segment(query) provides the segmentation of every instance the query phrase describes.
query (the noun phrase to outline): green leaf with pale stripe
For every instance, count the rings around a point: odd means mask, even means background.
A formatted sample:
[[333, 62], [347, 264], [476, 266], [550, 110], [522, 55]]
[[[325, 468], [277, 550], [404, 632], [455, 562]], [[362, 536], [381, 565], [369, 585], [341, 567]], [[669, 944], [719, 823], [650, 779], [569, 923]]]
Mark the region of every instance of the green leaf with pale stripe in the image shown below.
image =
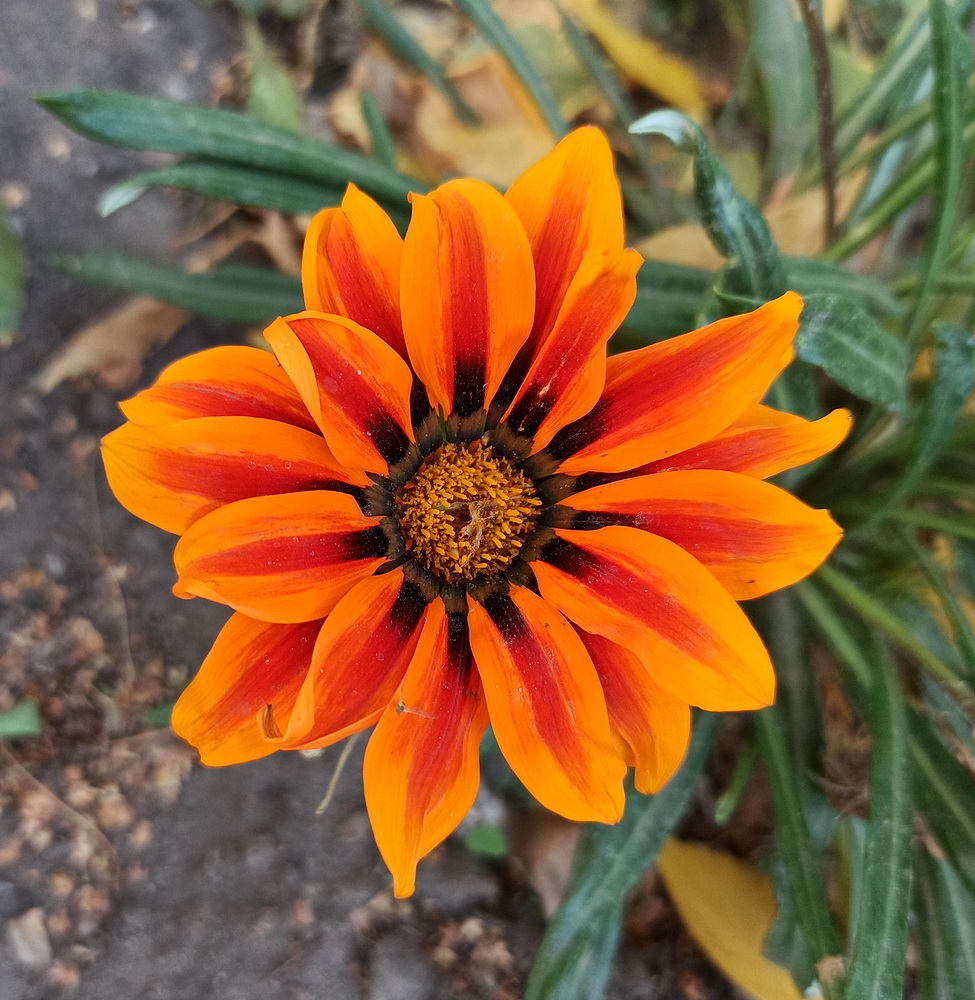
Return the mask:
[[10, 225], [5, 209], [0, 204], [0, 347], [10, 342], [15, 332], [23, 305], [26, 276], [26, 263], [20, 241]]
[[932, 857], [920, 841], [916, 848], [914, 909], [918, 958], [918, 1000], [955, 1000], [975, 996], [975, 901], [946, 861]]

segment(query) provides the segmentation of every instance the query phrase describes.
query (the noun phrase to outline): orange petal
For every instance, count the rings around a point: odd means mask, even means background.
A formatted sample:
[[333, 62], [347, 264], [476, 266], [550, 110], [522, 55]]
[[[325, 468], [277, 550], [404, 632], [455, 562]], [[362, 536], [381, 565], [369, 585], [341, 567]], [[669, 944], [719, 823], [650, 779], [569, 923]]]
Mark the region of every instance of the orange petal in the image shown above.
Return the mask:
[[779, 487], [745, 475], [723, 471], [689, 470], [630, 478], [581, 492], [570, 499], [573, 508], [605, 514], [600, 523], [621, 524], [646, 530], [675, 542], [701, 562], [737, 600], [754, 598], [795, 583], [817, 568], [828, 556], [843, 534], [827, 511], [812, 509]]
[[604, 698], [591, 660], [576, 632], [560, 613], [527, 588], [513, 587], [509, 594], [493, 593], [482, 604], [469, 600], [470, 639], [498, 746], [519, 778], [541, 804], [570, 820], [616, 822], [622, 813], [625, 765], [614, 749]]
[[848, 410], [838, 409], [817, 420], [812, 421], [759, 404], [753, 404], [731, 425], [715, 437], [693, 448], [649, 464], [632, 474], [638, 474], [685, 469], [717, 469], [741, 473], [763, 480], [791, 468], [806, 464], [832, 451], [845, 439], [852, 425], [852, 417]]
[[198, 596], [223, 603], [264, 622], [299, 622], [324, 617], [356, 583], [375, 572], [386, 560], [389, 541], [377, 518], [364, 516], [355, 501], [347, 495], [325, 491], [312, 491], [274, 496], [254, 497], [221, 507], [192, 524], [175, 548], [174, 559], [179, 578], [173, 592], [182, 597]]
[[337, 462], [321, 436], [279, 421], [253, 417], [205, 417], [154, 427], [126, 424], [102, 439], [102, 453], [109, 484], [121, 504], [137, 516], [169, 532], [180, 533], [200, 517], [222, 505], [250, 497], [317, 489], [337, 490], [354, 494], [371, 483], [364, 475], [344, 469]]
[[645, 794], [656, 792], [675, 772], [683, 759], [690, 738], [691, 718], [688, 704], [659, 687], [651, 678], [647, 669], [637, 656], [625, 648], [601, 636], [581, 631], [581, 637], [595, 665], [606, 700], [611, 724], [630, 747], [635, 761], [635, 788]]
[[307, 309], [346, 317], [378, 335], [405, 358], [405, 349], [399, 307], [400, 268], [404, 243], [389, 217], [374, 200], [350, 183], [339, 208], [326, 208], [313, 218], [306, 233], [301, 266], [302, 285]]
[[543, 448], [559, 429], [589, 412], [600, 396], [605, 382], [606, 360], [605, 345], [627, 314], [636, 294], [636, 273], [643, 261], [639, 254], [630, 250], [616, 252], [603, 249], [595, 249], [588, 252], [567, 291], [551, 334], [539, 350], [507, 415], [507, 422], [515, 433], [534, 439], [535, 451]]
[[602, 132], [592, 126], [577, 129], [561, 140], [554, 150], [527, 170], [511, 185], [505, 197], [520, 218], [530, 242], [536, 275], [535, 310], [532, 342], [536, 351], [552, 331], [570, 285], [587, 251], [593, 248], [604, 248], [615, 253], [623, 249], [624, 231], [622, 200], [614, 169], [612, 152]]
[[199, 750], [202, 763], [211, 766], [235, 764], [267, 756], [278, 748], [263, 739], [256, 716], [268, 704], [276, 704], [289, 713], [308, 670], [316, 637], [321, 626], [321, 621], [284, 625], [260, 622], [235, 613], [227, 622], [193, 680], [178, 699], [172, 714], [172, 727], [177, 734]]
[[394, 878], [394, 896], [403, 897], [414, 893], [416, 863], [454, 830], [474, 802], [479, 782], [479, 745], [488, 721], [479, 678], [473, 665], [465, 616], [445, 614], [441, 601], [434, 601], [426, 618], [415, 652], [403, 682], [370, 738], [362, 767], [366, 804], [377, 845]]
[[413, 376], [406, 362], [384, 341], [356, 323], [340, 317], [307, 312], [276, 320], [264, 333], [339, 461], [349, 467], [383, 475], [405, 456], [413, 437], [409, 402]]
[[356, 585], [336, 606], [324, 624], [314, 650], [312, 664], [283, 732], [277, 727], [284, 714], [275, 703], [264, 716], [264, 735], [279, 748], [310, 749], [329, 745], [376, 722], [393, 697], [413, 655], [428, 605], [425, 597], [413, 583], [405, 579], [401, 569], [369, 578]]
[[775, 678], [767, 652], [748, 619], [727, 592], [701, 564], [673, 542], [632, 528], [612, 526], [592, 531], [559, 530], [532, 565], [542, 596], [581, 628], [603, 636], [635, 652], [660, 686], [683, 701], [710, 711], [730, 711], [766, 707], [774, 700]]
[[570, 474], [592, 471], [618, 472], [681, 452], [713, 437], [732, 423], [749, 404], [758, 400], [790, 359], [802, 301], [791, 291], [751, 313], [722, 320], [694, 332], [608, 359], [605, 391], [590, 413], [561, 430], [549, 445], [548, 453], [560, 462], [559, 471]]
[[462, 179], [446, 183], [427, 196], [412, 195], [413, 213], [405, 241], [401, 293], [404, 332], [414, 370], [427, 387], [432, 405], [465, 416], [477, 412], [489, 402], [530, 330], [534, 305], [533, 267], [527, 237], [513, 210], [493, 188], [478, 181]]
[[257, 417], [276, 420], [315, 431], [316, 425], [293, 385], [272, 355], [266, 351], [244, 346], [222, 346], [184, 357], [165, 368], [152, 386], [118, 405], [125, 416], [135, 424], [154, 426], [192, 418], [222, 416]]

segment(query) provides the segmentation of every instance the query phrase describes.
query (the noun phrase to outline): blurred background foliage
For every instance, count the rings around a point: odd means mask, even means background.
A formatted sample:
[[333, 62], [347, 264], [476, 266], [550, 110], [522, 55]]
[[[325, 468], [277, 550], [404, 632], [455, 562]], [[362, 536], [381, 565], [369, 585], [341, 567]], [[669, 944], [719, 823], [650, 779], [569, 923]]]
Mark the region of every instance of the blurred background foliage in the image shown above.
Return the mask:
[[[783, 477], [809, 504], [832, 509], [847, 535], [829, 565], [793, 589], [747, 605], [773, 654], [781, 684], [776, 707], [740, 718], [697, 717], [693, 745], [678, 775], [655, 797], [632, 796], [619, 826], [586, 828], [527, 985], [527, 1000], [590, 1000], [602, 994], [620, 935], [627, 893], [654, 862], [689, 931], [727, 976], [760, 1000], [807, 996], [949, 1000], [975, 996], [975, 409], [975, 222], [972, 169], [974, 126], [971, 0], [668, 0], [463, 0], [389, 5], [385, 0], [234, 0], [242, 47], [210, 109], [116, 92], [81, 90], [39, 97], [46, 109], [77, 132], [101, 142], [170, 154], [168, 162], [106, 189], [99, 208], [107, 216], [159, 185], [202, 196], [183, 267], [169, 269], [107, 252], [58, 260], [76, 278], [136, 295], [77, 334], [37, 378], [42, 390], [99, 365], [112, 352], [136, 361], [195, 313], [240, 323], [248, 343], [272, 317], [301, 309], [298, 269], [301, 236], [310, 213], [339, 201], [350, 179], [379, 200], [405, 229], [408, 194], [459, 174], [481, 177], [502, 189], [573, 125], [592, 121], [604, 127], [617, 153], [631, 241], [645, 256], [637, 301], [610, 349], [628, 349], [671, 337], [794, 288], [805, 298], [795, 362], [772, 389], [773, 405], [813, 418], [844, 405], [856, 415], [852, 437], [838, 453]], [[14, 336], [25, 270], [15, 237], [0, 215], [0, 342]], [[0, 716], [0, 739], [30, 735], [36, 707], [27, 702]], [[504, 837], [490, 825], [468, 833], [469, 849], [488, 858], [505, 853]], [[724, 830], [734, 854], [685, 841], [720, 840]], [[512, 776], [487, 768], [509, 795]]]

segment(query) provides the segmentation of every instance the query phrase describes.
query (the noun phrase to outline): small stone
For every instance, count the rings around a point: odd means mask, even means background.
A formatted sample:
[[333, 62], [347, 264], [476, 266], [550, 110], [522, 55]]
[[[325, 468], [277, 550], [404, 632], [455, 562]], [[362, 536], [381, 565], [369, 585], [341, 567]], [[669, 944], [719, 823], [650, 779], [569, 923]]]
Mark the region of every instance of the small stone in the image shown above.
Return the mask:
[[7, 922], [7, 937], [15, 960], [24, 967], [35, 969], [43, 969], [50, 965], [52, 958], [51, 944], [45, 925], [43, 908], [38, 907], [28, 910], [20, 916]]

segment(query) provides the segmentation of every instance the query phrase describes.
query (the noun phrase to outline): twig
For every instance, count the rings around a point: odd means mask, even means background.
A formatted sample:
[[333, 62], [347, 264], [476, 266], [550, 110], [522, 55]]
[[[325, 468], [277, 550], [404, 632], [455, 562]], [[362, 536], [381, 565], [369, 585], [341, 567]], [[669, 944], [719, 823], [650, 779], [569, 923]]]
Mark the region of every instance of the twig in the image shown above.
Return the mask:
[[334, 796], [341, 776], [351, 754], [362, 734], [361, 731], [346, 739], [340, 756], [328, 786], [324, 797], [315, 810], [315, 816], [321, 816], [326, 811]]

